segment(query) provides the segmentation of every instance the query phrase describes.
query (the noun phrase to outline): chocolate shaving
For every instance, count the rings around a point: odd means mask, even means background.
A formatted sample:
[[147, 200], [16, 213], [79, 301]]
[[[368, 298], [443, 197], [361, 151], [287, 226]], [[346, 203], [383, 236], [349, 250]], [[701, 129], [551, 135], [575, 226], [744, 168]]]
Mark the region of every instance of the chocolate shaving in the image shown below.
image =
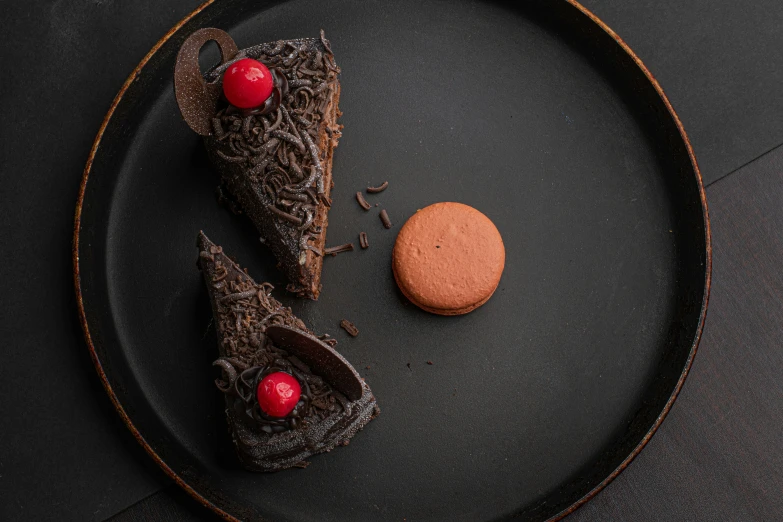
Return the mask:
[[389, 230], [392, 226], [390, 219], [386, 210], [382, 209], [379, 215], [384, 227]]
[[388, 181], [384, 181], [380, 186], [376, 187], [367, 187], [366, 191], [372, 194], [379, 193], [383, 191], [387, 188], [389, 184]]
[[304, 203], [307, 203], [309, 200], [308, 196], [301, 194], [290, 194], [283, 189], [278, 194], [282, 201], [289, 200], [296, 201]]
[[359, 243], [361, 248], [366, 250], [369, 246], [368, 238], [366, 232], [360, 232], [359, 237]]
[[357, 201], [364, 210], [368, 210], [372, 207], [371, 206], [365, 199], [362, 193], [363, 192], [358, 192], [357, 191], [356, 196]]
[[221, 298], [221, 302], [228, 302], [251, 298], [256, 296], [257, 292], [254, 288], [246, 291], [226, 295]]
[[297, 225], [301, 225], [303, 221], [299, 218], [283, 211], [274, 206], [269, 206], [268, 209], [281, 218]]
[[[278, 138], [294, 145], [301, 151], [299, 152], [305, 152], [305, 147], [301, 140], [294, 135], [293, 134], [278, 130], [273, 130], [270, 134], [274, 137]], [[288, 166], [288, 156], [286, 155], [284, 160], [280, 159], [282, 164], [285, 160], [284, 166]]]
[[339, 246], [325, 248], [323, 252], [324, 255], [330, 255], [334, 256], [340, 253], [344, 252], [353, 251], [354, 247], [352, 243], [347, 243]]
[[330, 46], [330, 42], [326, 39], [324, 30], [322, 28], [320, 31], [320, 39], [325, 50], [331, 55], [332, 51]]
[[343, 318], [340, 323], [340, 327], [346, 331], [351, 337], [356, 337], [359, 333], [358, 328], [351, 322]]

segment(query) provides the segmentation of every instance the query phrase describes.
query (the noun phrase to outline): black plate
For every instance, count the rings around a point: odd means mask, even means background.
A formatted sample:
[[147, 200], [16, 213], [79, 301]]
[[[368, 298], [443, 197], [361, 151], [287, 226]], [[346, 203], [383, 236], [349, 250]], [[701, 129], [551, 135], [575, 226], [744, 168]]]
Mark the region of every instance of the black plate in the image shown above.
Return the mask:
[[[151, 51], [119, 94], [96, 141], [85, 175], [77, 215], [74, 255], [77, 288], [86, 336], [105, 386], [132, 431], [158, 463], [197, 499], [229, 518], [297, 520], [488, 520], [517, 515], [532, 521], [565, 515], [596, 493], [637, 455], [667, 413], [691, 365], [706, 311], [710, 269], [709, 227], [700, 176], [685, 134], [659, 87], [635, 56], [609, 29], [578, 5], [565, 0], [533, 1], [518, 6], [476, 1], [320, 2], [303, 0], [278, 3], [227, 0], [203, 7], [174, 29]], [[238, 469], [227, 437], [220, 394], [214, 388], [216, 345], [206, 293], [196, 267], [195, 234], [202, 228], [257, 277], [283, 287], [282, 277], [249, 224], [215, 204], [216, 176], [209, 170], [199, 138], [182, 122], [173, 96], [172, 75], [176, 51], [189, 33], [205, 25], [227, 29], [241, 47], [275, 39], [317, 35], [323, 26], [342, 67], [344, 136], [336, 152], [334, 205], [330, 214], [329, 245], [357, 240], [358, 231], [368, 231], [371, 248], [326, 259], [321, 300], [315, 304], [278, 293], [314, 330], [338, 336], [340, 350], [370, 382], [383, 413], [345, 448], [313, 458], [309, 469], [256, 475]], [[390, 270], [390, 252], [399, 226], [417, 209], [435, 201], [461, 201], [480, 209], [496, 223], [507, 246], [507, 265], [498, 291], [486, 305], [465, 317], [433, 317], [406, 302], [396, 289]], [[384, 231], [375, 209], [364, 213], [352, 198], [356, 190], [389, 179], [390, 189], [370, 199], [388, 210], [395, 228]], [[362, 330], [351, 340], [337, 326], [346, 317]], [[218, 59], [214, 49], [204, 56], [205, 67]]]

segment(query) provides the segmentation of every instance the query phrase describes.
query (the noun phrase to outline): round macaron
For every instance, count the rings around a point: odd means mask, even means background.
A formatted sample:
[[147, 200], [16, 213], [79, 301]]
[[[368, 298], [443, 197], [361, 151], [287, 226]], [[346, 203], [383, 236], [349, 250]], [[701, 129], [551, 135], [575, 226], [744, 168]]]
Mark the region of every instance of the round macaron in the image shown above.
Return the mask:
[[392, 256], [393, 273], [400, 290], [412, 302], [426, 311], [441, 315], [461, 315], [472, 311], [485, 303], [492, 295], [498, 286], [505, 263], [505, 250], [501, 235], [491, 220], [474, 208], [457, 202], [443, 202], [431, 205], [418, 211], [405, 223], [397, 237]]

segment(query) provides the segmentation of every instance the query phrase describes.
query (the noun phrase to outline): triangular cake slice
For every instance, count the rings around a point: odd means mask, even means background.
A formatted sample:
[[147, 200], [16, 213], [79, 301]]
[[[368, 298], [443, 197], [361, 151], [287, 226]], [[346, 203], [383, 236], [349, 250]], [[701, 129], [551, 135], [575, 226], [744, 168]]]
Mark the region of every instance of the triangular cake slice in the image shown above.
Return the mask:
[[[175, 74], [175, 89], [179, 105], [186, 122], [203, 137], [210, 161], [221, 177], [221, 186], [255, 225], [264, 243], [271, 249], [290, 282], [288, 289], [300, 296], [317, 299], [321, 288], [321, 275], [331, 189], [333, 152], [341, 133], [338, 104], [340, 94], [339, 71], [329, 44], [322, 32], [320, 38], [285, 40], [262, 44], [239, 51], [227, 33], [216, 29], [201, 29], [185, 40], [178, 56]], [[267, 66], [274, 83], [272, 94], [258, 107], [241, 109], [229, 103], [223, 91], [223, 76], [237, 62], [248, 57]], [[202, 76], [198, 64], [198, 54], [201, 47], [209, 40], [217, 41], [224, 62]]]
[[[258, 284], [201, 232], [198, 238], [199, 257], [198, 262], [210, 296], [217, 332], [220, 357], [213, 363], [222, 369], [222, 376], [215, 383], [225, 395], [227, 419], [239, 459], [246, 469], [257, 471], [276, 471], [292, 467], [305, 467], [307, 457], [347, 444], [352, 437], [380, 412], [370, 388], [347, 361], [332, 348], [335, 340], [316, 337], [291, 311], [271, 296], [272, 287], [269, 283]], [[266, 383], [281, 375], [298, 389], [296, 396], [285, 395], [293, 409], [285, 415], [271, 410], [263, 390]]]

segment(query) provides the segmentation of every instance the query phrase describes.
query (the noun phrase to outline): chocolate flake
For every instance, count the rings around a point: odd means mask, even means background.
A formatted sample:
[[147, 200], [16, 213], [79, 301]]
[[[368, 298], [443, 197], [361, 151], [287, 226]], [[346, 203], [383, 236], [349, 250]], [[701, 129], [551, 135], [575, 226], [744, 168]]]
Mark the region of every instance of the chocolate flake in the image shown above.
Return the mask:
[[352, 243], [348, 243], [333, 247], [329, 247], [324, 249], [324, 255], [330, 255], [334, 256], [340, 253], [344, 252], [353, 251], [354, 247]]
[[379, 215], [384, 227], [389, 230], [392, 226], [390, 219], [386, 210], [382, 209]]
[[388, 181], [384, 181], [380, 186], [376, 187], [367, 187], [367, 192], [372, 194], [379, 193], [383, 191], [387, 188], [389, 184]]
[[369, 246], [368, 238], [366, 232], [360, 232], [359, 237], [359, 243], [361, 248], [366, 250]]
[[361, 191], [356, 193], [356, 198], [361, 207], [365, 210], [370, 210], [371, 206], [365, 199]]
[[344, 329], [351, 337], [355, 337], [359, 334], [359, 330], [354, 324], [344, 318], [340, 323], [340, 327]]

